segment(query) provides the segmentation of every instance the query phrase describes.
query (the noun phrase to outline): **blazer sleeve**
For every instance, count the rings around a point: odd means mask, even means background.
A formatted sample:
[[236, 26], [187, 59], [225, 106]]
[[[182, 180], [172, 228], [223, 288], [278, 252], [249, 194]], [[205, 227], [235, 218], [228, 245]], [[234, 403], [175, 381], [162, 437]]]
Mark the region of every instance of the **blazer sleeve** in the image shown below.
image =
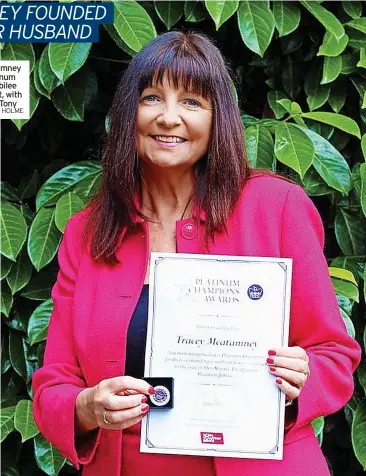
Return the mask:
[[316, 418], [336, 412], [345, 405], [352, 395], [354, 387], [353, 374], [360, 360], [360, 348], [357, 342], [349, 336], [340, 313], [334, 289], [329, 274], [327, 263], [323, 253], [324, 241], [324, 230], [320, 216], [313, 203], [299, 186], [293, 184], [288, 191], [283, 211], [281, 239], [282, 256], [293, 258], [293, 269], [289, 345], [303, 347], [309, 355], [310, 375], [297, 400], [298, 411], [293, 426], [298, 427], [309, 423]]
[[56, 447], [69, 460], [79, 469], [79, 464], [87, 464], [92, 460], [100, 438], [100, 429], [91, 432], [84, 436], [76, 436], [75, 419], [75, 403], [77, 396], [86, 386], [74, 348], [73, 337], [73, 301], [74, 287], [82, 248], [81, 233], [75, 232], [81, 218], [76, 215], [68, 222], [58, 254], [58, 258], [60, 267], [56, 283], [52, 290], [52, 297], [54, 305], [49, 325], [43, 367], [35, 372], [32, 382], [34, 394], [33, 407], [34, 417], [37, 425], [44, 437]]

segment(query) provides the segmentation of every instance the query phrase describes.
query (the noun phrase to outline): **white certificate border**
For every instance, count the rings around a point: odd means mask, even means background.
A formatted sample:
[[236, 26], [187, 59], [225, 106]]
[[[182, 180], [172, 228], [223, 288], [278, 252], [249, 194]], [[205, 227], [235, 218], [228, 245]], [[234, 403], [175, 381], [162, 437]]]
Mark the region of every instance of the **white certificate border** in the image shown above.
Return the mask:
[[[288, 271], [292, 272], [292, 259], [286, 258], [240, 257], [218, 256], [214, 256], [187, 254], [175, 254], [151, 253], [151, 261], [150, 278], [152, 277], [154, 282], [153, 291], [148, 297], [153, 299], [152, 306], [151, 324], [150, 345], [150, 355], [144, 358], [149, 360], [149, 365], [144, 367], [149, 369], [148, 376], [151, 376], [151, 371], [153, 352], [153, 345], [155, 321], [156, 297], [157, 281], [158, 277], [157, 268], [159, 264], [166, 260], [179, 260], [186, 259], [200, 261], [243, 263], [277, 263], [283, 270], [285, 274], [285, 282], [283, 300], [283, 310], [282, 321], [281, 342], [283, 346], [285, 338], [288, 333], [288, 329], [286, 332], [286, 304], [288, 297], [287, 293], [288, 287]], [[240, 454], [277, 455], [280, 449], [280, 433], [282, 425], [281, 418], [281, 401], [285, 398], [279, 389], [278, 394], [277, 417], [276, 442], [271, 450], [267, 451], [249, 451], [234, 449], [215, 448], [207, 447], [202, 448], [194, 447], [156, 446], [149, 440], [150, 414], [146, 415], [146, 420], [145, 445], [149, 448], [153, 448], [161, 452], [165, 450], [187, 451], [194, 452], [197, 456], [201, 452], [203, 457], [209, 453], [219, 455], [225, 453], [233, 453], [236, 455]]]

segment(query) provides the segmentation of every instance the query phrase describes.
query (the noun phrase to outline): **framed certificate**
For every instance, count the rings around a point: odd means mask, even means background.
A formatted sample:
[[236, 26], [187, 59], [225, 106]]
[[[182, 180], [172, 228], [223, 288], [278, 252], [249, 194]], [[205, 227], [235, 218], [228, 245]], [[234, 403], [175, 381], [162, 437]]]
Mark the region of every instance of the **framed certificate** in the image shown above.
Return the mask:
[[247, 458], [282, 459], [284, 422], [284, 394], [278, 389], [266, 363], [269, 349], [287, 345], [288, 337], [292, 260], [283, 258], [239, 257], [167, 253], [151, 253], [148, 325], [145, 364], [145, 377], [174, 377], [174, 407], [166, 410], [151, 410], [143, 421], [140, 452]]

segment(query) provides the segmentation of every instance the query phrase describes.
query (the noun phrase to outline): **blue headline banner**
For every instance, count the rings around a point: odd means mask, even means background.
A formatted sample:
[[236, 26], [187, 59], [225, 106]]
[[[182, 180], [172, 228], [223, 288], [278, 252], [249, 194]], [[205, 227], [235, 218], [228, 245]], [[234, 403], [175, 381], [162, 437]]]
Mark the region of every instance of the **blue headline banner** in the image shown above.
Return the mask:
[[114, 18], [114, 7], [112, 2], [91, 3], [87, 2], [64, 3], [52, 2], [27, 2], [22, 4], [16, 3], [0, 3], [0, 42], [11, 43], [19, 43], [86, 42], [99, 42], [99, 24], [113, 24]]

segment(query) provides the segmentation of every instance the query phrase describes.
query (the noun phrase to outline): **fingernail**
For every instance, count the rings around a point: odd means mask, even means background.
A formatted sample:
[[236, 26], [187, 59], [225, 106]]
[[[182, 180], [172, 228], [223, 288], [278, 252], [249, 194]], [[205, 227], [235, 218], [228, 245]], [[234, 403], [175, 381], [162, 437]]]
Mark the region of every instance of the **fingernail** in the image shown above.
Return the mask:
[[148, 391], [149, 394], [151, 395], [155, 394], [155, 389], [152, 387], [150, 387]]
[[268, 355], [273, 356], [277, 355], [276, 354], [276, 351], [272, 350], [269, 350], [268, 353]]
[[282, 385], [282, 379], [278, 378], [276, 378], [276, 383], [280, 385]]
[[145, 396], [144, 395], [141, 399], [141, 404], [147, 402], [148, 398]]
[[269, 368], [271, 372], [275, 372], [276, 370], [276, 368], [274, 367], [269, 367]]
[[268, 364], [274, 364], [274, 359], [270, 358], [267, 358], [266, 361]]
[[146, 413], [149, 409], [150, 408], [149, 405], [142, 405], [141, 410], [142, 413]]

